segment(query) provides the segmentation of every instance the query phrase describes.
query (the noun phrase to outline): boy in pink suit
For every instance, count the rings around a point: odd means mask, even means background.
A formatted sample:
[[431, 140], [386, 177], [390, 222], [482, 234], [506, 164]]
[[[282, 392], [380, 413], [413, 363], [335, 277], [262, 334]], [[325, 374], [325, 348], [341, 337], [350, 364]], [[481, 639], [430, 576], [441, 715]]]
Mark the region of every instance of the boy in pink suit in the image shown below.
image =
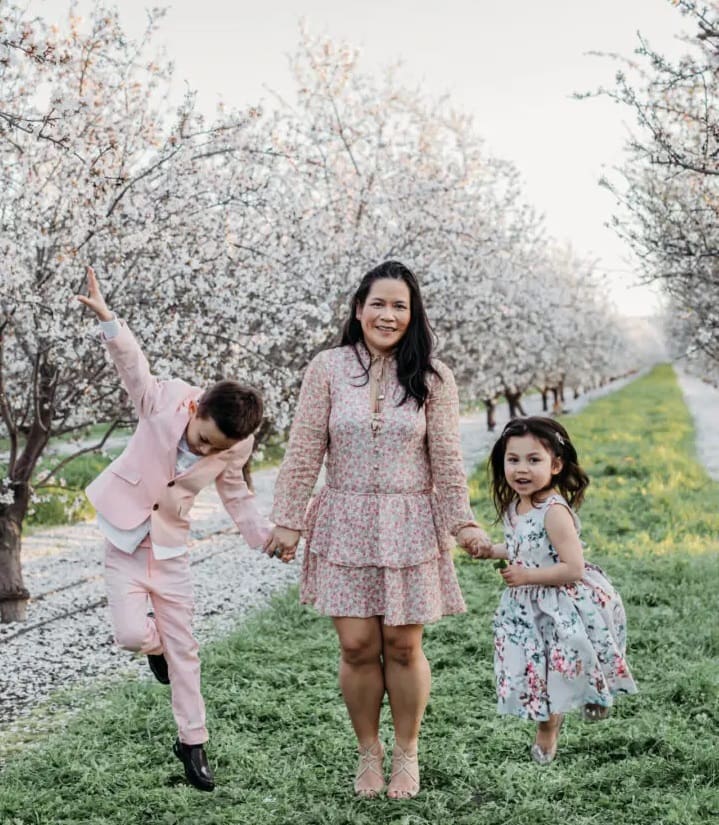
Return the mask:
[[[106, 540], [105, 573], [108, 599], [117, 643], [124, 648], [145, 654], [157, 679], [171, 686], [173, 713], [179, 729], [173, 751], [183, 763], [188, 780], [201, 790], [213, 790], [214, 780], [203, 746], [208, 738], [201, 690], [198, 645], [192, 634], [193, 595], [187, 547], [189, 528], [188, 515], [197, 493], [214, 481], [225, 508], [250, 546], [260, 548], [270, 535], [271, 525], [259, 512], [243, 477], [243, 467], [252, 452], [253, 433], [262, 419], [262, 398], [256, 390], [233, 381], [222, 381], [203, 391], [179, 379], [161, 381], [152, 376], [146, 359], [130, 330], [107, 309], [93, 270], [88, 267], [88, 295], [76, 297], [98, 317], [106, 346], [138, 415], [138, 425], [124, 452], [91, 483], [86, 494], [97, 511], [98, 525]], [[148, 596], [154, 612], [147, 614]]]

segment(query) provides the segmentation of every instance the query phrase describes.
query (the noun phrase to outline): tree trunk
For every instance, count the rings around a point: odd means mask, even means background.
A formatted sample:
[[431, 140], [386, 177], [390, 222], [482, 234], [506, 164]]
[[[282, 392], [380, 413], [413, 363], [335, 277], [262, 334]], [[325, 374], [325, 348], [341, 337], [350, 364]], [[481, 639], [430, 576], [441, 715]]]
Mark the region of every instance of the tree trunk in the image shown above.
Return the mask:
[[10, 505], [0, 505], [0, 623], [20, 622], [25, 620], [27, 600], [29, 599], [29, 593], [24, 585], [21, 564], [21, 524], [27, 508], [29, 496], [27, 485], [17, 485], [23, 489], [16, 489], [14, 503]]
[[[22, 453], [15, 459], [13, 448], [2, 492], [12, 491], [12, 502], [0, 503], [0, 623], [24, 621], [29, 593], [24, 585], [21, 564], [21, 534], [23, 521], [27, 513], [31, 495], [30, 481], [36, 466], [48, 443], [50, 435], [58, 377], [57, 367], [47, 361], [47, 356], [38, 357], [31, 390], [35, 415], [28, 428]], [[2, 393], [0, 393], [0, 408], [8, 430], [12, 432], [12, 417]]]
[[517, 417], [520, 415], [524, 416], [526, 414], [521, 404], [521, 392], [505, 390], [505, 395], [509, 408], [509, 419]]
[[495, 415], [496, 411], [496, 405], [494, 399], [485, 399], [484, 403], [486, 407], [487, 421], [487, 429], [489, 432], [493, 432], [496, 426], [496, 419]]
[[544, 387], [540, 389], [542, 401], [542, 410], [547, 413], [548, 410], [548, 393], [549, 391], [547, 387]]

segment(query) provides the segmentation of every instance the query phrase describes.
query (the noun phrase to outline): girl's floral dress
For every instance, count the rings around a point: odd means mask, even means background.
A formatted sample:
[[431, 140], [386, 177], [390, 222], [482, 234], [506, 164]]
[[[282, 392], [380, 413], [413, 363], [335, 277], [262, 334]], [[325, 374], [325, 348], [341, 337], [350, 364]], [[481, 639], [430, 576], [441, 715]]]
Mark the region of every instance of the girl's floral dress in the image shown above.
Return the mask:
[[[470, 507], [460, 447], [458, 396], [451, 371], [439, 361], [433, 361], [440, 377], [429, 375], [430, 395], [421, 410], [411, 398], [400, 406], [403, 390], [397, 379], [395, 359], [388, 355], [384, 401], [379, 429], [373, 433], [371, 391], [353, 348], [346, 346], [320, 352], [307, 366], [286, 452], [277, 480], [272, 518], [276, 524], [303, 531], [306, 541], [300, 588], [301, 601], [313, 604], [320, 613], [335, 617], [383, 616], [387, 625], [423, 624], [466, 610], [452, 561], [453, 537], [462, 526], [475, 523]], [[310, 498], [324, 459], [326, 466], [326, 483], [314, 498]], [[366, 364], [370, 354], [360, 346]]]
[[[558, 586], [530, 585], [506, 588], [494, 617], [495, 653], [494, 660], [499, 712], [537, 721], [547, 720], [551, 713], [562, 713], [589, 703], [609, 707], [617, 695], [635, 693], [637, 689], [626, 662], [626, 617], [621, 598], [600, 568], [585, 562], [585, 575], [580, 582]], [[545, 567], [559, 562], [559, 557], [550, 541], [544, 525], [546, 513], [551, 506], [564, 506], [571, 511], [579, 532], [579, 520], [561, 495], [553, 494], [526, 514], [519, 515], [513, 502], [504, 518], [505, 538], [510, 562], [531, 567]]]

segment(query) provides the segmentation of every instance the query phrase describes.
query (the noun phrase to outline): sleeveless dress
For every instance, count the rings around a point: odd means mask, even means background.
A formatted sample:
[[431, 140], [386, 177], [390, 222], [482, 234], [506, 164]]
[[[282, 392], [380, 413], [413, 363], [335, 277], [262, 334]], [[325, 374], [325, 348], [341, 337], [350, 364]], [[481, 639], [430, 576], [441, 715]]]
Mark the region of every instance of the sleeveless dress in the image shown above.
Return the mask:
[[[319, 613], [335, 617], [383, 616], [387, 625], [425, 624], [466, 610], [452, 561], [453, 537], [463, 525], [475, 524], [469, 503], [459, 438], [459, 402], [452, 372], [440, 361], [432, 361], [440, 376], [429, 375], [430, 396], [420, 410], [412, 399], [400, 405], [403, 392], [396, 375], [395, 359], [387, 357], [383, 407], [378, 420], [373, 421], [371, 390], [352, 347], [346, 346], [321, 352], [307, 365], [286, 451], [276, 483], [272, 520], [278, 525], [302, 531], [306, 541], [300, 583], [301, 602], [313, 604]], [[326, 484], [312, 499], [311, 495], [324, 460], [326, 467]], [[366, 364], [370, 353], [358, 346]]]
[[[626, 641], [626, 616], [620, 596], [598, 566], [585, 562], [585, 573], [582, 581], [560, 586], [527, 585], [506, 588], [494, 617], [495, 654], [494, 665], [498, 697], [498, 712], [536, 721], [547, 720], [551, 713], [562, 713], [589, 703], [610, 707], [617, 695], [635, 693], [637, 689], [625, 659]], [[579, 533], [579, 520], [562, 496], [554, 494], [525, 514], [518, 515], [514, 501], [503, 518], [508, 561], [530, 567], [546, 567], [559, 562], [559, 556], [550, 541], [544, 523], [550, 506], [563, 506], [570, 510]]]

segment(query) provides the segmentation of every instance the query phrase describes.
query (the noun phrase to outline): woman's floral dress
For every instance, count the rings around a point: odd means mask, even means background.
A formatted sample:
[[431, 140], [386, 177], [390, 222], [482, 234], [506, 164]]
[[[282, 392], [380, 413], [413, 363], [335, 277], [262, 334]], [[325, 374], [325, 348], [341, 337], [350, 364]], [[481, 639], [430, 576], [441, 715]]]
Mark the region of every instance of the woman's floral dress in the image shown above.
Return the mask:
[[[609, 707], [617, 695], [635, 693], [637, 689], [625, 660], [626, 638], [626, 617], [621, 598], [600, 568], [585, 562], [585, 575], [580, 582], [559, 586], [530, 585], [506, 588], [494, 617], [495, 653], [494, 660], [499, 712], [539, 721], [548, 719], [550, 713], [561, 713], [588, 703]], [[505, 537], [509, 561], [531, 567], [545, 567], [559, 562], [558, 554], [551, 544], [544, 525], [546, 513], [551, 506], [564, 506], [571, 511], [579, 531], [579, 520], [561, 495], [553, 494], [526, 514], [518, 514], [513, 502], [504, 517]]]
[[[382, 411], [377, 432], [373, 432], [371, 389], [352, 347], [346, 346], [319, 352], [306, 369], [285, 457], [276, 482], [272, 519], [278, 525], [303, 531], [306, 541], [301, 578], [301, 601], [314, 604], [319, 613], [335, 617], [383, 616], [387, 625], [423, 624], [466, 610], [456, 577], [451, 554], [456, 533], [465, 525], [475, 524], [469, 503], [460, 447], [458, 395], [451, 371], [439, 361], [432, 361], [440, 376], [429, 375], [430, 395], [420, 410], [412, 399], [399, 406], [404, 392], [397, 378], [394, 358], [388, 356]], [[309, 501], [324, 459], [326, 466], [326, 483], [317, 495]], [[369, 353], [360, 345], [357, 350], [369, 365]]]

